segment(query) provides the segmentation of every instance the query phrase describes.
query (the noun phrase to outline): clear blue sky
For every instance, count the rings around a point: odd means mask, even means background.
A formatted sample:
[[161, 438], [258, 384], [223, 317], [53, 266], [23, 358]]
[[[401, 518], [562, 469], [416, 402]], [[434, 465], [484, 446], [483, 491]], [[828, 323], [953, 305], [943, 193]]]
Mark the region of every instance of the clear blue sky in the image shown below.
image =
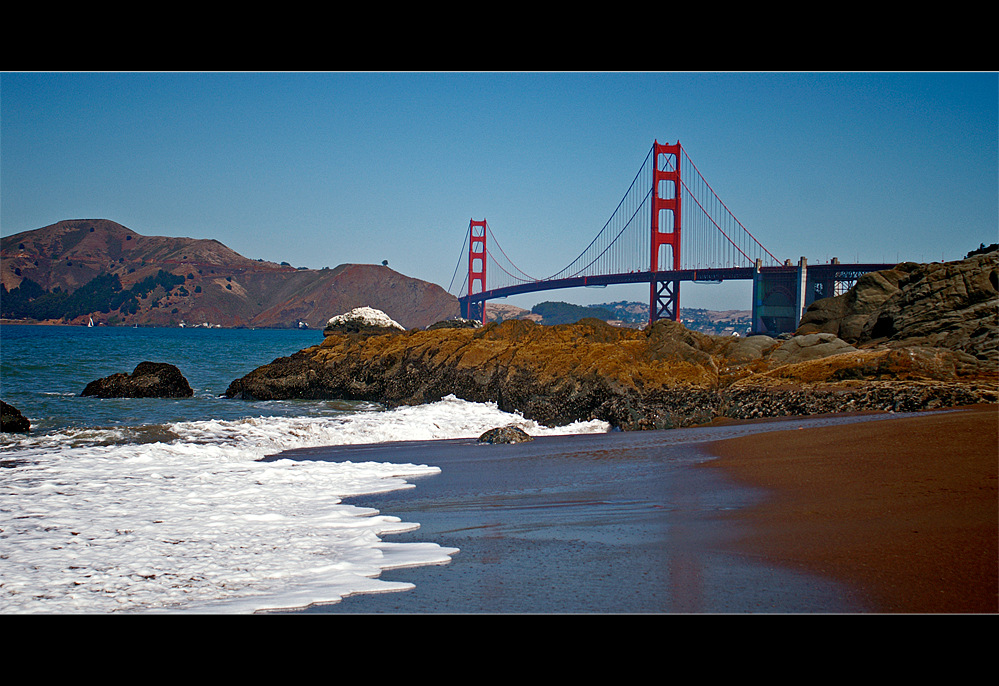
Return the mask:
[[[682, 143], [688, 155], [735, 216], [778, 258], [882, 262], [952, 260], [999, 238], [999, 79], [996, 72], [968, 73], [2, 73], [0, 83], [0, 234], [9, 235], [73, 218], [106, 218], [144, 234], [218, 239], [243, 255], [312, 268], [387, 260], [397, 272], [449, 286], [470, 218], [486, 219], [509, 256], [526, 272], [541, 276], [556, 272], [584, 249], [616, 207], [654, 141]], [[682, 292], [682, 306], [748, 310], [748, 290], [692, 285]], [[647, 288], [613, 287], [598, 291], [558, 291], [510, 300], [521, 307], [546, 299], [585, 302], [647, 298]]]

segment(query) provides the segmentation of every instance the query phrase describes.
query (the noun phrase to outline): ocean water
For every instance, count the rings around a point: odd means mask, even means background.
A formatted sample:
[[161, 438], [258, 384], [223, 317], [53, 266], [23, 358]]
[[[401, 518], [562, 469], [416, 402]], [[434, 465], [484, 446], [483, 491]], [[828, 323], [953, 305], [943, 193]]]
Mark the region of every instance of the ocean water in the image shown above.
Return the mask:
[[[604, 432], [610, 427], [598, 421], [551, 429], [498, 410], [494, 404], [469, 403], [453, 397], [428, 405], [387, 410], [376, 404], [335, 401], [243, 401], [221, 397], [230, 382], [261, 365], [322, 341], [322, 332], [289, 330], [165, 329], [106, 327], [0, 326], [0, 397], [31, 419], [32, 431], [27, 435], [0, 433], [0, 613], [247, 612], [333, 602], [351, 594], [411, 590], [410, 582], [380, 580], [382, 570], [445, 564], [459, 551], [430, 542], [392, 543], [384, 536], [419, 529], [419, 523], [342, 502], [354, 496], [412, 488], [408, 479], [440, 473], [434, 464], [260, 460], [294, 448], [474, 437], [495, 426], [515, 423], [534, 436]], [[143, 360], [176, 364], [196, 392], [191, 399], [103, 399], [79, 397], [87, 382], [118, 372], [130, 372]]]

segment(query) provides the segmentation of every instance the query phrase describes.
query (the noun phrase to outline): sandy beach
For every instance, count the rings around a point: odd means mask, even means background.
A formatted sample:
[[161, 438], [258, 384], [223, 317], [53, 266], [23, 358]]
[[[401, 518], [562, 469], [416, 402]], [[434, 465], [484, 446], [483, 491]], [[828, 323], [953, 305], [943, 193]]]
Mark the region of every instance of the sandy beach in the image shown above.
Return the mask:
[[386, 570], [382, 578], [415, 584], [408, 592], [348, 597], [339, 603], [307, 609], [314, 613], [470, 614], [475, 613], [735, 614], [752, 613], [996, 613], [997, 519], [996, 475], [997, 415], [993, 406], [917, 415], [835, 415], [664, 431], [549, 437], [518, 445], [486, 446], [467, 440], [310, 449], [281, 455], [296, 459], [365, 460], [429, 463], [440, 466], [441, 474], [415, 479], [412, 489], [356, 498], [354, 502], [420, 525], [416, 531], [386, 537], [386, 542], [429, 541], [460, 550], [448, 565]]
[[720, 458], [705, 465], [772, 493], [764, 502], [729, 515], [750, 525], [750, 532], [738, 543], [744, 550], [779, 565], [829, 576], [863, 589], [877, 613], [996, 613], [999, 609], [999, 550], [999, 497], [997, 493], [999, 414], [993, 405], [875, 422], [757, 434], [713, 443], [709, 449]]

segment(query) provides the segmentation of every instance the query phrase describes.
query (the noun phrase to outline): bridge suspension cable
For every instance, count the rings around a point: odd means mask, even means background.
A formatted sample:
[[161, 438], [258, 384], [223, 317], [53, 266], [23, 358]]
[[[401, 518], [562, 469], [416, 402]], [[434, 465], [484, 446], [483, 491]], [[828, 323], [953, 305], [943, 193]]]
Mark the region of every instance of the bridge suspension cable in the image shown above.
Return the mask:
[[462, 293], [467, 286], [467, 271], [464, 275], [463, 281], [459, 287], [458, 291], [452, 290], [453, 289], [458, 272], [461, 268], [463, 263], [466, 258], [469, 237], [468, 232], [465, 232], [465, 236], [462, 247], [451, 282], [447, 290], [448, 293]]
[[509, 264], [511, 268], [520, 274], [520, 277], [515, 275], [505, 268], [498, 261], [494, 252], [487, 247], [486, 253], [491, 259], [493, 264], [507, 274], [510, 278], [523, 283], [536, 282], [540, 280], [533, 277], [527, 274], [517, 267], [502, 248], [489, 226], [487, 221], [486, 229], [490, 238], [490, 245], [495, 245], [499, 252]]
[[[487, 261], [487, 272], [495, 283], [496, 277], [495, 268], [499, 270], [508, 277], [506, 285], [517, 283], [535, 283], [541, 281], [523, 272], [507, 255], [486, 222], [485, 229], [489, 238], [485, 252]], [[447, 291], [452, 294], [463, 295], [467, 293], [468, 281], [468, 274], [464, 272], [462, 281], [455, 287], [456, 279], [459, 271], [467, 258], [469, 237], [467, 231], [453, 276]], [[499, 260], [497, 256], [502, 256], [503, 261]], [[495, 250], [487, 246], [495, 246]], [[516, 271], [519, 275], [512, 273]]]
[[[685, 192], [686, 212], [683, 218], [684, 243], [683, 268], [690, 269], [721, 268], [743, 266], [753, 266], [758, 258], [765, 265], [777, 265], [781, 262], [756, 239], [734, 215], [716, 193], [684, 151], [682, 156], [684, 166], [681, 170], [681, 183]], [[691, 201], [700, 211], [692, 212]]]
[[611, 216], [584, 251], [567, 266], [550, 276], [545, 280], [649, 270], [647, 256], [649, 251], [648, 218], [651, 210], [650, 201], [652, 190], [652, 172], [649, 162], [652, 152], [651, 148], [638, 172]]
[[[565, 267], [542, 279], [535, 278], [520, 269], [506, 253], [487, 224], [486, 273], [489, 283], [482, 288], [486, 290], [583, 277], [617, 275], [650, 271], [651, 239], [650, 227], [656, 167], [659, 162], [655, 144], [646, 156], [633, 180], [609, 218], [584, 250]], [[680, 198], [683, 209], [681, 220], [682, 242], [681, 269], [696, 270], [753, 266], [758, 259], [765, 265], [779, 265], [780, 261], [753, 236], [721, 200], [678, 143], [681, 154], [666, 156], [666, 164], [680, 166], [680, 187], [666, 192], [682, 194]], [[448, 291], [461, 296], [467, 294], [468, 275], [456, 291], [452, 290], [468, 244], [468, 236]], [[659, 258], [660, 266], [673, 263]]]

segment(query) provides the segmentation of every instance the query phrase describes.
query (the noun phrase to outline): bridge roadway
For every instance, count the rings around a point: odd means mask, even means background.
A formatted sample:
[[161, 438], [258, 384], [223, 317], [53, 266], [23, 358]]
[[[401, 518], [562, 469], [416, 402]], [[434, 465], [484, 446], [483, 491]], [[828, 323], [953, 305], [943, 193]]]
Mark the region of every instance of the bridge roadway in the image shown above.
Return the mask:
[[620, 284], [675, 282], [714, 283], [730, 280], [753, 280], [755, 284], [752, 306], [755, 332], [777, 334], [795, 330], [806, 307], [817, 299], [834, 294], [834, 285], [838, 282], [853, 282], [863, 274], [893, 268], [896, 264], [846, 263], [832, 262], [809, 266], [803, 257], [797, 265], [789, 265], [677, 270], [655, 272], [643, 271], [536, 281], [507, 286], [460, 297], [461, 312], [467, 316], [475, 305], [483, 306], [486, 301], [527, 293], [581, 287], [598, 287]]

